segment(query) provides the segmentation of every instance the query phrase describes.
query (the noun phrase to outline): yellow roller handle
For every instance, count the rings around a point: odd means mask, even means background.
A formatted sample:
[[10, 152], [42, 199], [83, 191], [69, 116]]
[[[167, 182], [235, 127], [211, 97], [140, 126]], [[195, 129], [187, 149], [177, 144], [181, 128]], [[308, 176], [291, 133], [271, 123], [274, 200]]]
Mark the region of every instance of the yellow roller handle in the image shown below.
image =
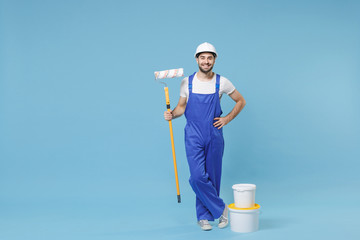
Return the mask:
[[[174, 142], [172, 125], [172, 121], [170, 119], [169, 124], [170, 133], [171, 141], [172, 151], [174, 168], [177, 192], [178, 203], [182, 202], [181, 201], [179, 185], [178, 176], [177, 166], [176, 159], [175, 149]], [[169, 96], [168, 87], [164, 87], [165, 92], [166, 104], [168, 113], [169, 112], [171, 111], [170, 106], [170, 101]]]

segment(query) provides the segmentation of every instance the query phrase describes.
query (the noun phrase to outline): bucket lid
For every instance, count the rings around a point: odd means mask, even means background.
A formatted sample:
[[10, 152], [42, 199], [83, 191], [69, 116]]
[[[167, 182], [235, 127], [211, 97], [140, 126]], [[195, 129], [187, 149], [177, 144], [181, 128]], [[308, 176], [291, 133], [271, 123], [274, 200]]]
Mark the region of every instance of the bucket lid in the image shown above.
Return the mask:
[[254, 190], [256, 189], [256, 185], [254, 184], [236, 184], [232, 186], [232, 190], [233, 189], [237, 191], [245, 191]]
[[259, 209], [260, 207], [260, 205], [255, 203], [254, 206], [255, 207], [249, 208], [240, 208], [236, 207], [234, 203], [231, 204], [227, 206], [230, 207], [228, 208], [235, 210], [252, 210]]

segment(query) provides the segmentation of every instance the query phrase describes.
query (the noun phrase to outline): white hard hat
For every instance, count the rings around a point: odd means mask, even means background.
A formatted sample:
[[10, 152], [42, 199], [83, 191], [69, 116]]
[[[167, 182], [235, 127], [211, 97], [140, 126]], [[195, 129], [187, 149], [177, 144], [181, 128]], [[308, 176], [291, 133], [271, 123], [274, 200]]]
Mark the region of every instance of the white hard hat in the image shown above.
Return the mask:
[[195, 55], [195, 59], [196, 58], [199, 56], [197, 55], [203, 52], [209, 52], [215, 54], [215, 57], [217, 57], [217, 53], [215, 47], [211, 44], [207, 42], [205, 42], [201, 44], [197, 47]]

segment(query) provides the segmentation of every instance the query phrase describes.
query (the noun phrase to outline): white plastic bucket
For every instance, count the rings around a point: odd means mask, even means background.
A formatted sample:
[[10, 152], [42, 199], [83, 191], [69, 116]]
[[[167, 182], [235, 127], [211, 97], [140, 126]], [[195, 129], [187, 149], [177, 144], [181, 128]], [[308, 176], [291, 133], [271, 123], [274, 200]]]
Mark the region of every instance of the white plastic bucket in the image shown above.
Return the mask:
[[237, 210], [233, 203], [229, 205], [230, 224], [231, 230], [235, 232], [245, 233], [254, 232], [258, 230], [259, 228], [259, 220], [260, 206], [256, 204], [255, 207], [251, 208], [248, 210], [242, 210], [238, 209]]
[[235, 207], [240, 208], [250, 208], [254, 207], [255, 203], [255, 195], [256, 185], [254, 184], [236, 184], [232, 186], [232, 188], [234, 191], [234, 195]]

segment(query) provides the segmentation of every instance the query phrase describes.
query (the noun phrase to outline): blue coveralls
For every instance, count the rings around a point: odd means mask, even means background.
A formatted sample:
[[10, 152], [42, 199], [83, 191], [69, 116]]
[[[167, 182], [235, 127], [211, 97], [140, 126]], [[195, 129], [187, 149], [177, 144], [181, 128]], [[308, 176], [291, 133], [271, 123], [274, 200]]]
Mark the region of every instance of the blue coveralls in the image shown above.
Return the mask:
[[185, 141], [186, 153], [191, 175], [189, 180], [190, 184], [196, 195], [196, 211], [198, 220], [207, 220], [212, 221], [220, 217], [225, 207], [224, 201], [219, 197], [221, 176], [222, 159], [224, 148], [224, 142], [222, 130], [213, 126], [215, 116], [219, 118], [222, 113], [219, 96], [220, 75], [216, 74], [216, 91], [212, 94], [198, 94], [192, 93], [192, 84], [195, 73], [189, 77], [189, 96], [185, 112], [187, 123], [185, 127]]

